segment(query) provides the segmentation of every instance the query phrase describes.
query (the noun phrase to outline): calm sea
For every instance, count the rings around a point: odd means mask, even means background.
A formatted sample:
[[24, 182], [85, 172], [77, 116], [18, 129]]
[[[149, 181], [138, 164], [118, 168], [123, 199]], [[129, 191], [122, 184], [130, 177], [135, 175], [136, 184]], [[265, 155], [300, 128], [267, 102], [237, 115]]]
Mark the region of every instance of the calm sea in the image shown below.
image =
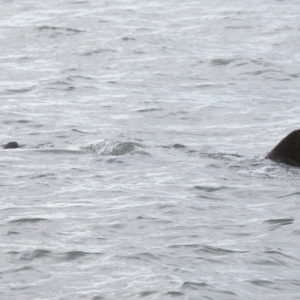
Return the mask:
[[0, 6], [0, 144], [16, 141], [21, 145], [20, 149], [0, 150], [0, 298], [5, 300], [70, 299], [110, 300], [117, 299], [212, 299], [221, 300], [300, 299], [300, 169], [266, 160], [264, 156], [288, 133], [299, 128], [300, 96], [300, 18], [299, 1], [176, 0], [74, 1], [2, 0]]

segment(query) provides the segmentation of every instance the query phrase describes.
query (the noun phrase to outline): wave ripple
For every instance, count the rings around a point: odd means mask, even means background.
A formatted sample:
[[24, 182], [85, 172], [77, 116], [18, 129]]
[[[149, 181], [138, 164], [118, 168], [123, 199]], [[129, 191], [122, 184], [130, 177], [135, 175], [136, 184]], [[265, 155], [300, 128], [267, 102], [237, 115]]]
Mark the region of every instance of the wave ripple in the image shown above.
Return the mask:
[[144, 146], [140, 144], [133, 142], [119, 142], [111, 140], [106, 139], [100, 141], [92, 142], [88, 143], [81, 147], [82, 149], [89, 150], [99, 155], [105, 155], [110, 156], [108, 155], [117, 156], [123, 155], [134, 152], [139, 149], [137, 148], [141, 148]]

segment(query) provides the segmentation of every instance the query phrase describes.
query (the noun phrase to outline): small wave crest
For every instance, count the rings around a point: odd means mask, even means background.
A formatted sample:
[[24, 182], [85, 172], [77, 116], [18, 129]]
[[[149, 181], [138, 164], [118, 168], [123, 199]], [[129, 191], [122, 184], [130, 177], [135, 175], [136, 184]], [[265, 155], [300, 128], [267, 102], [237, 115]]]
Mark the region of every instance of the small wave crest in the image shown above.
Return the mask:
[[143, 145], [133, 142], [119, 142], [111, 140], [106, 139], [104, 140], [94, 142], [90, 142], [82, 146], [81, 148], [85, 150], [89, 150], [97, 154], [101, 155], [105, 155], [110, 156], [108, 155], [117, 156], [124, 155], [130, 153], [136, 152], [139, 148], [143, 148]]

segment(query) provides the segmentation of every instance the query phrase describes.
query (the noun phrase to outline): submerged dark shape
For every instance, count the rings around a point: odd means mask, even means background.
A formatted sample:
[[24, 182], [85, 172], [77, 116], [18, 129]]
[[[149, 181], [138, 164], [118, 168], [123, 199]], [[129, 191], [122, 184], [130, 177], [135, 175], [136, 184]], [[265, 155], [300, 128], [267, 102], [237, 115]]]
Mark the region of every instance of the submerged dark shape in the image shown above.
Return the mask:
[[4, 149], [8, 149], [19, 148], [19, 144], [16, 142], [10, 142], [4, 145], [3, 146]]
[[300, 166], [300, 130], [295, 130], [289, 134], [278, 143], [275, 147], [266, 157], [267, 158], [277, 162], [281, 162], [287, 164], [295, 166]]

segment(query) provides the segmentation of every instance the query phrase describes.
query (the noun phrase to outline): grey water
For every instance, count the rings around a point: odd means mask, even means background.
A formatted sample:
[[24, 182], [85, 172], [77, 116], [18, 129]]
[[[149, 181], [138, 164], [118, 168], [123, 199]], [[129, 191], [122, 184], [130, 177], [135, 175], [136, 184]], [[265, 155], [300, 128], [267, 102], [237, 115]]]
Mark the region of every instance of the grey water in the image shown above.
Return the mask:
[[256, 1], [186, 0], [69, 1], [3, 0], [0, 4], [0, 144], [16, 140], [22, 148], [0, 150], [0, 299], [234, 299], [300, 299], [300, 169], [266, 160], [265, 156], [287, 133], [299, 128], [300, 24], [299, 1], [260, 0]]

